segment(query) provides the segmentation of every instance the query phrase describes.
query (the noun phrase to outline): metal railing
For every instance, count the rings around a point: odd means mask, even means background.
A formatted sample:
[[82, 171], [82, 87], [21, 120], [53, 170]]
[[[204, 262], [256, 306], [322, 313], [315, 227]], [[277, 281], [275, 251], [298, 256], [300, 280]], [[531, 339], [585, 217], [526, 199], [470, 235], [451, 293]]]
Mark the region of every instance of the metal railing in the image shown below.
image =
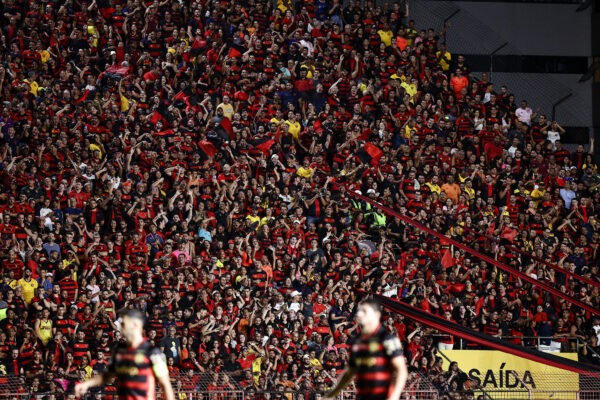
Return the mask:
[[[553, 352], [576, 352], [582, 347], [586, 345], [586, 341], [575, 337], [567, 337], [564, 342], [560, 342], [553, 336], [545, 337], [547, 336], [510, 336], [500, 336], [500, 338], [506, 340], [517, 339], [522, 340], [525, 348], [535, 348], [542, 351]], [[465, 350], [469, 349], [467, 345], [468, 341], [459, 338], [455, 338], [455, 343], [454, 350]], [[435, 335], [429, 335], [435, 338], [445, 338], [449, 335], [433, 334]], [[567, 344], [563, 346], [563, 343]]]
[[[575, 387], [567, 385], [565, 374], [550, 374], [541, 378], [547, 382], [552, 382], [550, 388], [555, 390], [548, 390], [547, 383], [543, 388], [536, 379], [537, 386], [522, 378], [523, 374], [512, 371], [516, 380], [522, 383], [515, 387], [491, 387], [472, 386], [467, 391], [462, 387], [434, 386], [435, 377], [430, 377], [411, 371], [406, 386], [400, 400], [482, 399], [491, 400], [551, 399], [556, 400], [600, 400], [600, 379], [580, 376]], [[324, 400], [325, 392], [316, 390], [310, 386], [294, 390], [290, 388], [282, 390], [260, 390], [255, 388], [253, 383], [245, 388], [226, 373], [199, 373], [194, 375], [188, 374], [171, 377], [177, 400]], [[65, 398], [65, 393], [33, 392], [30, 387], [19, 387], [20, 392], [11, 392], [16, 386], [0, 386], [0, 400], [57, 400]], [[99, 389], [90, 391], [82, 400], [100, 400], [108, 398], [116, 399], [116, 391]], [[356, 400], [356, 394], [351, 386], [338, 396], [337, 400]], [[157, 390], [157, 400], [163, 400], [161, 392]]]
[[[401, 395], [401, 400], [424, 400], [461, 399], [506, 400], [600, 400], [600, 390], [536, 390], [530, 387], [515, 389], [489, 389], [484, 391], [476, 388], [472, 390], [439, 390], [435, 389], [423, 390], [407, 388]], [[325, 397], [324, 393], [311, 390], [299, 391], [264, 391], [246, 390], [242, 391], [236, 390], [227, 391], [219, 390], [201, 390], [187, 391], [175, 390], [176, 400], [321, 400]], [[65, 393], [56, 393], [40, 392], [38, 393], [0, 393], [0, 400], [53, 400], [65, 398]], [[98, 400], [116, 396], [114, 392], [97, 391], [89, 393], [83, 400]], [[356, 400], [355, 391], [344, 391], [338, 396], [337, 400]], [[163, 400], [162, 394], [157, 391], [156, 400]]]

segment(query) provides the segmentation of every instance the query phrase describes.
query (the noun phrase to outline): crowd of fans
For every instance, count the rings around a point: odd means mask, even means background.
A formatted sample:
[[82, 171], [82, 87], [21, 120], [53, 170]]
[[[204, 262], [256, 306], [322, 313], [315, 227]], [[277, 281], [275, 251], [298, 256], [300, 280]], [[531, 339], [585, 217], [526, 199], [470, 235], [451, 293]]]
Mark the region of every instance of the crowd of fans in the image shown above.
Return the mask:
[[[482, 75], [473, 76], [464, 57], [449, 53], [441, 37], [445, 31], [418, 30], [406, 3], [341, 2], [337, 0], [266, 1], [4, 0], [0, 41], [0, 182], [0, 266], [0, 373], [24, 378], [31, 392], [69, 393], [75, 383], [105, 368], [112, 344], [120, 340], [118, 311], [135, 306], [147, 313], [147, 337], [165, 351], [179, 389], [191, 385], [196, 374], [224, 371], [249, 391], [290, 389], [308, 394], [327, 389], [347, 363], [349, 339], [355, 332], [356, 287], [394, 297], [463, 325], [528, 346], [535, 336], [550, 337], [598, 365], [600, 320], [430, 236], [351, 196], [357, 191], [598, 308], [600, 304], [598, 289], [504, 248], [507, 243], [597, 281], [600, 180], [591, 145], [571, 153], [560, 144], [564, 129]], [[393, 315], [384, 324], [401, 337], [411, 370], [427, 375], [451, 398], [462, 398], [452, 391], [465, 389], [459, 373], [444, 370], [436, 349], [477, 348]], [[233, 383], [219, 378], [211, 387], [226, 388]], [[502, 239], [495, 243], [464, 228]], [[446, 251], [452, 252], [451, 263], [441, 261]]]

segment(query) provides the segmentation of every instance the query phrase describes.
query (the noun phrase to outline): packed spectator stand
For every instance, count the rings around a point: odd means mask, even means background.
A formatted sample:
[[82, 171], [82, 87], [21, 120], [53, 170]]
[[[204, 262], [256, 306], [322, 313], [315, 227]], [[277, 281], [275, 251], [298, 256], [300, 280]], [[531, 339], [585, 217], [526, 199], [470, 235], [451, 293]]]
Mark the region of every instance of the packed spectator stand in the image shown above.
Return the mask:
[[[51, 392], [67, 397], [75, 382], [104, 369], [113, 343], [120, 340], [118, 311], [135, 306], [147, 313], [147, 337], [165, 350], [172, 375], [226, 372], [247, 389], [325, 391], [346, 364], [357, 299], [354, 287], [398, 298], [457, 323], [528, 346], [536, 345], [536, 337], [550, 338], [598, 365], [600, 320], [414, 228], [349, 195], [356, 191], [557, 288], [599, 309], [599, 288], [558, 272], [527, 256], [532, 254], [598, 282], [600, 176], [593, 155], [594, 140], [571, 153], [560, 143], [563, 128], [483, 74], [474, 77], [464, 56], [449, 53], [440, 37], [449, 28], [418, 30], [406, 3], [318, 1], [220, 1], [3, 1], [0, 83], [0, 183], [0, 257], [2, 280], [0, 291], [0, 373], [20, 379], [31, 392]], [[444, 371], [434, 349], [477, 348], [394, 315], [386, 319], [386, 326], [401, 337], [410, 366], [447, 392], [464, 389], [462, 375]], [[522, 255], [506, 249], [508, 243], [523, 251]]]

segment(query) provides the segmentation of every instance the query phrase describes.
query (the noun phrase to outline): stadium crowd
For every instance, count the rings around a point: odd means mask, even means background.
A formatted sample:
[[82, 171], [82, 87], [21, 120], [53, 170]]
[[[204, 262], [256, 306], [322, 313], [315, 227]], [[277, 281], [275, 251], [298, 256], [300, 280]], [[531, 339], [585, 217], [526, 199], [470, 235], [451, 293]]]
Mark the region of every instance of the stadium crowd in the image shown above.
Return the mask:
[[[356, 287], [399, 299], [462, 325], [529, 346], [536, 336], [550, 337], [598, 365], [600, 320], [430, 236], [352, 196], [357, 191], [596, 307], [600, 307], [598, 288], [555, 271], [527, 256], [506, 250], [506, 243], [598, 281], [600, 181], [591, 143], [571, 153], [560, 144], [566, 130], [482, 75], [473, 76], [464, 57], [450, 53], [442, 39], [445, 30], [418, 30], [406, 3], [341, 2], [337, 0], [267, 1], [4, 0], [0, 38], [0, 182], [0, 266], [0, 373], [23, 377], [32, 392], [70, 393], [74, 383], [106, 368], [112, 344], [120, 340], [118, 311], [135, 306], [147, 313], [147, 337], [165, 351], [179, 388], [193, 387], [197, 373], [225, 371], [250, 391], [291, 389], [311, 396], [329, 387], [348, 360], [349, 339], [355, 332]], [[386, 319], [387, 328], [401, 337], [411, 370], [427, 375], [452, 399], [468, 380], [453, 367], [445, 372], [436, 349], [477, 348], [394, 315]], [[223, 378], [211, 386], [225, 389], [232, 384]], [[466, 228], [501, 239], [495, 242]]]

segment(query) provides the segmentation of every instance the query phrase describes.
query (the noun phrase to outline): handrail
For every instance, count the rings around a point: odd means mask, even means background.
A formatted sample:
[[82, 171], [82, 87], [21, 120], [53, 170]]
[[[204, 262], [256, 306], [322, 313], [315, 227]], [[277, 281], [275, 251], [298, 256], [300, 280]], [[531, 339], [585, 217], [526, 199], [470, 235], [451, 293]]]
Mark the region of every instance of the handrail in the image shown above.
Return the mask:
[[444, 234], [431, 229], [422, 223], [393, 209], [375, 201], [366, 196], [357, 193], [347, 189], [347, 192], [350, 197], [357, 198], [365, 202], [378, 209], [387, 215], [395, 217], [419, 230], [427, 233], [432, 236], [456, 247], [486, 262], [511, 275], [529, 283], [535, 287], [542, 289], [564, 300], [597, 316], [600, 316], [600, 311], [592, 306], [567, 294], [556, 288], [536, 279], [529, 275], [519, 270], [505, 264], [493, 258], [488, 255], [476, 250], [457, 240]]
[[[537, 262], [541, 263], [554, 270], [557, 271], [593, 286], [600, 288], [600, 282], [597, 282], [583, 276], [577, 274], [559, 266], [549, 262], [533, 254], [531, 254], [514, 246], [510, 244], [502, 244], [506, 249], [511, 251], [516, 252]], [[486, 234], [480, 232], [471, 228], [464, 226], [459, 225], [457, 228], [470, 232], [492, 241], [496, 243], [500, 243], [500, 240], [496, 237]]]
[[[562, 339], [552, 336], [523, 336], [505, 335], [501, 335], [500, 338], [503, 339], [509, 339], [534, 340], [538, 343], [533, 346], [523, 346], [526, 347], [539, 347], [541, 341], [546, 340], [557, 341], [557, 339]], [[585, 340], [575, 337], [563, 337], [570, 341], [577, 341], [577, 348], [586, 344]], [[444, 334], [432, 334], [427, 336], [438, 338], [448, 337], [450, 335]], [[462, 339], [460, 339], [461, 347], [462, 349]], [[561, 353], [569, 353], [569, 351], [564, 352], [562, 350]]]

